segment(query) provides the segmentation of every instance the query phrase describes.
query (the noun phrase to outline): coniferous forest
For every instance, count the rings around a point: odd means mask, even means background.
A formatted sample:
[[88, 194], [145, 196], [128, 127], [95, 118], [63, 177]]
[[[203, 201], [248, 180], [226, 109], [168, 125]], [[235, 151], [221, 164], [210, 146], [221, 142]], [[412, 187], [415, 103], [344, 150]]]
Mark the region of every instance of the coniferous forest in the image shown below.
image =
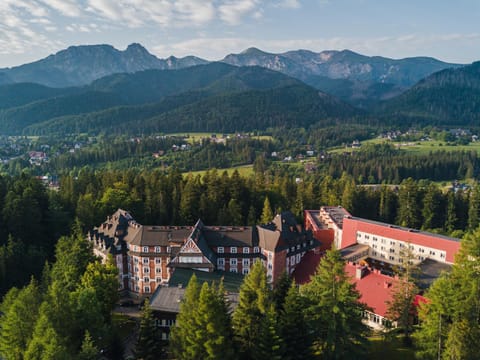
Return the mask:
[[[272, 170], [260, 171], [249, 177], [213, 170], [200, 175], [183, 175], [178, 172], [93, 171], [85, 168], [76, 175], [62, 176], [59, 190], [48, 190], [37, 178], [24, 174], [18, 177], [2, 176], [0, 182], [1, 225], [0, 281], [3, 298], [2, 304], [0, 353], [5, 359], [23, 358], [28, 359], [89, 358], [104, 348], [112, 358], [120, 358], [122, 343], [112, 321], [112, 309], [118, 300], [116, 268], [96, 262], [84, 238], [85, 232], [100, 223], [118, 208], [128, 209], [142, 224], [191, 225], [200, 217], [207, 225], [228, 224], [243, 225], [261, 223], [278, 211], [290, 209], [301, 222], [304, 209], [317, 209], [323, 205], [343, 205], [352, 215], [465, 238], [462, 253], [451, 274], [440, 277], [426, 295], [431, 301], [420, 309], [420, 326], [413, 333], [416, 352], [425, 358], [437, 358], [439, 339], [443, 358], [475, 358], [477, 343], [473, 335], [478, 328], [477, 306], [479, 302], [476, 280], [480, 214], [480, 188], [478, 184], [464, 191], [444, 191], [435, 183], [407, 178], [397, 186], [364, 186], [346, 173], [336, 178], [328, 175], [305, 177], [301, 183]], [[165, 347], [160, 352], [180, 359], [215, 358], [265, 358], [346, 358], [355, 353], [356, 358], [368, 357], [368, 333], [360, 322], [363, 305], [358, 302], [358, 294], [346, 279], [338, 252], [332, 251], [310, 284], [297, 288], [286, 281], [272, 289], [268, 286], [261, 266], [246, 277], [240, 292], [240, 304], [232, 315], [227, 309], [221, 284], [195, 284], [195, 280], [189, 285], [184, 308], [194, 312], [179, 315], [179, 326], [173, 330], [180, 342], [173, 352]], [[193, 322], [199, 331], [189, 333], [197, 338], [188, 340], [180, 324], [199, 318]], [[147, 322], [141, 328], [138, 349], [153, 336]], [[338, 295], [332, 295], [327, 280], [329, 276], [338, 281]], [[190, 297], [201, 302], [194, 310], [187, 304]], [[144, 317], [149, 317], [148, 303], [144, 310]], [[191, 350], [192, 342], [203, 346]], [[440, 323], [442, 327], [441, 333], [434, 333]]]

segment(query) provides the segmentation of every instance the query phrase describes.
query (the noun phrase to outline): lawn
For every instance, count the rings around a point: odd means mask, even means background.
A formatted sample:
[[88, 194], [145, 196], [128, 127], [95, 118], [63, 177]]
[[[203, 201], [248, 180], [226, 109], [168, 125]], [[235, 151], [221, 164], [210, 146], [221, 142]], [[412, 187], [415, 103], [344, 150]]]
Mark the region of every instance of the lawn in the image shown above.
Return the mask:
[[[249, 164], [251, 165], [245, 165], [234, 167], [222, 169], [217, 169], [218, 173], [220, 174], [224, 172], [224, 171], [228, 171], [227, 172], [230, 177], [234, 171], [237, 170], [242, 177], [246, 177], [250, 176], [254, 174], [253, 169], [253, 165]], [[184, 176], [191, 174], [195, 176], [198, 175], [203, 176], [206, 172], [208, 170], [202, 170], [198, 171], [193, 171], [184, 173]]]
[[390, 339], [386, 339], [381, 336], [374, 336], [369, 338], [369, 360], [402, 360], [415, 359], [414, 350], [404, 345], [402, 337], [394, 337]]
[[467, 145], [457, 145], [451, 144], [441, 141], [432, 140], [428, 141], [415, 141], [395, 142], [380, 138], [366, 140], [361, 142], [362, 146], [358, 148], [350, 148], [340, 147], [333, 148], [328, 152], [335, 153], [339, 153], [357, 151], [361, 150], [364, 145], [371, 144], [389, 143], [398, 148], [410, 153], [421, 155], [425, 155], [431, 152], [442, 151], [475, 151], [480, 154], [480, 142], [473, 142]]
[[[230, 134], [210, 132], [187, 132], [183, 133], [174, 133], [168, 134], [168, 136], [172, 136], [185, 137], [187, 142], [191, 144], [198, 142], [205, 138], [210, 138], [214, 133], [218, 139], [220, 139], [225, 135], [229, 136], [232, 138], [236, 135], [234, 134]], [[270, 136], [266, 135], [261, 135], [257, 136], [251, 136], [250, 139], [264, 140], [268, 140], [270, 141], [274, 139]]]

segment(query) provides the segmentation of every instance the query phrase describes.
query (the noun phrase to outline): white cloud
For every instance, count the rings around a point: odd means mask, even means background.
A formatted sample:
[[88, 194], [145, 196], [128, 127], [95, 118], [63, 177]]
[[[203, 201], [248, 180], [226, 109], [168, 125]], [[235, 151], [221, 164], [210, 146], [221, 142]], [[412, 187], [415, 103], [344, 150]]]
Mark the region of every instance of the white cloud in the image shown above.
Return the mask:
[[79, 1], [71, 0], [38, 0], [43, 4], [65, 16], [70, 17], [76, 17], [80, 16], [83, 12], [82, 6]]
[[231, 25], [237, 25], [242, 21], [243, 17], [251, 13], [254, 13], [257, 8], [258, 4], [258, 0], [229, 0], [220, 5], [218, 8], [220, 19], [227, 23]]
[[300, 0], [283, 0], [276, 4], [277, 7], [288, 8], [296, 9], [301, 7], [301, 5]]

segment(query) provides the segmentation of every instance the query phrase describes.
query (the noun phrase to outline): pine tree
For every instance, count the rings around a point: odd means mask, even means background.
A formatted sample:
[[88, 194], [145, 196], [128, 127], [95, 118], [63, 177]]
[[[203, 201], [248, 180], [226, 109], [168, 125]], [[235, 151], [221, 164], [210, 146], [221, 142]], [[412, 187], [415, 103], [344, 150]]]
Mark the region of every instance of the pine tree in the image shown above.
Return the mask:
[[284, 358], [285, 350], [284, 343], [279, 330], [276, 313], [273, 304], [272, 304], [261, 321], [259, 328], [259, 334], [256, 342], [255, 342], [253, 350], [251, 354], [253, 360], [262, 360], [266, 359], [277, 360], [281, 360]]
[[[41, 295], [36, 281], [32, 279], [29, 285], [19, 291], [13, 289], [6, 295], [6, 299], [2, 305], [2, 310], [4, 313], [0, 318], [0, 327], [1, 331], [0, 342], [0, 354], [2, 358], [7, 360], [12, 359], [21, 359], [26, 351], [28, 343], [32, 337], [38, 315], [39, 308], [41, 301]], [[8, 302], [14, 293], [15, 297], [9, 305]]]
[[217, 290], [214, 284], [210, 286], [205, 282], [202, 286], [200, 293], [195, 322], [196, 327], [192, 329], [197, 343], [202, 345], [202, 352], [197, 358], [215, 360], [230, 359], [234, 359], [233, 342], [227, 305], [225, 301], [223, 284]]
[[470, 193], [469, 199], [468, 218], [468, 228], [473, 231], [479, 226], [480, 222], [480, 184], [475, 183]]
[[345, 265], [338, 250], [333, 249], [326, 252], [319, 265], [316, 274], [312, 277], [311, 282], [303, 286], [301, 291], [307, 300], [307, 315], [315, 337], [314, 342], [315, 354], [325, 359], [359, 358], [364, 354], [367, 329], [362, 322], [362, 314], [365, 309], [365, 305], [359, 302], [360, 295], [346, 273], [344, 267]]
[[461, 249], [451, 272], [443, 274], [434, 282], [425, 295], [429, 301], [421, 305], [419, 310], [420, 328], [414, 334], [418, 348], [418, 355], [424, 358], [447, 359], [477, 359], [480, 352], [480, 344], [477, 339], [480, 332], [479, 317], [480, 295], [480, 228], [473, 233], [469, 233], [463, 240]]
[[279, 317], [280, 333], [285, 346], [284, 360], [306, 360], [312, 358], [311, 347], [311, 335], [307, 320], [305, 316], [305, 300], [300, 294], [297, 286], [293, 282], [288, 291], [283, 305], [283, 309], [279, 312]]
[[400, 254], [402, 266], [395, 269], [399, 279], [395, 283], [392, 292], [392, 299], [387, 302], [387, 317], [389, 320], [397, 322], [400, 327], [404, 330], [404, 338], [406, 343], [410, 345], [410, 335], [413, 329], [413, 322], [411, 317], [414, 311], [413, 304], [414, 299], [419, 290], [415, 283], [415, 278], [418, 273], [418, 266], [414, 263], [415, 259], [414, 255], [408, 244]]
[[95, 345], [91, 336], [89, 332], [87, 331], [86, 330], [85, 334], [80, 353], [79, 352], [78, 360], [96, 360], [98, 357], [99, 350], [98, 349]]
[[261, 217], [260, 222], [262, 224], [266, 224], [271, 222], [274, 216], [272, 210], [268, 196], [266, 196], [265, 199]]
[[150, 360], [158, 359], [160, 357], [162, 349], [160, 340], [158, 336], [158, 332], [155, 326], [154, 319], [152, 314], [152, 310], [148, 299], [146, 299], [142, 309], [141, 319], [139, 332], [137, 342], [135, 346], [135, 355], [137, 359]]
[[398, 198], [399, 200], [398, 217], [397, 222], [402, 226], [414, 228], [419, 228], [421, 223], [421, 216], [419, 202], [419, 190], [418, 185], [412, 178], [408, 178], [402, 182], [401, 186], [400, 186]]
[[176, 318], [175, 326], [171, 327], [170, 338], [170, 349], [175, 358], [184, 360], [195, 359], [196, 354], [199, 353], [198, 348], [202, 344], [197, 344], [193, 332], [190, 330], [195, 328], [196, 311], [198, 299], [200, 293], [200, 289], [195, 274], [190, 279], [190, 280], [185, 290], [184, 296], [180, 305], [179, 313]]
[[286, 271], [278, 279], [274, 285], [273, 294], [273, 299], [275, 306], [276, 311], [278, 312], [282, 310], [285, 302], [286, 297], [290, 288], [292, 284], [292, 280]]
[[449, 191], [447, 195], [447, 201], [444, 230], [449, 234], [453, 232], [456, 226], [457, 220], [456, 212], [455, 195], [453, 191]]
[[261, 325], [266, 313], [269, 308], [271, 302], [270, 297], [270, 291], [267, 284], [267, 277], [265, 269], [261, 261], [257, 260], [252, 266], [250, 272], [245, 278], [240, 288], [239, 299], [239, 303], [233, 314], [232, 322], [235, 339], [238, 345], [241, 359], [252, 359], [254, 355], [254, 351], [260, 332]]

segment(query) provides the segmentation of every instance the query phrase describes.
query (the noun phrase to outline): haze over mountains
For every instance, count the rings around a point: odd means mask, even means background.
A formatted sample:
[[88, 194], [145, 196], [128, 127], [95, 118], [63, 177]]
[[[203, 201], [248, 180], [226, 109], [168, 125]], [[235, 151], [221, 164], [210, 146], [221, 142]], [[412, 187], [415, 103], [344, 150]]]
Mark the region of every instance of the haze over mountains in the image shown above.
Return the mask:
[[[478, 84], [480, 80], [477, 63], [467, 66], [445, 63], [432, 58], [421, 57], [396, 60], [380, 57], [368, 57], [347, 50], [316, 53], [305, 50], [292, 51], [281, 54], [270, 54], [252, 47], [239, 54], [230, 54], [220, 62], [210, 62], [194, 57], [159, 59], [138, 44], [132, 44], [122, 52], [108, 45], [70, 47], [39, 61], [8, 69], [0, 69], [0, 124], [3, 133], [43, 134], [69, 132], [124, 132], [135, 133], [146, 131], [247, 131], [275, 126], [308, 126], [319, 122], [328, 123], [366, 116], [387, 117], [401, 123], [402, 120], [439, 123], [471, 123], [478, 118]], [[369, 115], [357, 108], [369, 108]], [[454, 97], [458, 102], [450, 104]]]

